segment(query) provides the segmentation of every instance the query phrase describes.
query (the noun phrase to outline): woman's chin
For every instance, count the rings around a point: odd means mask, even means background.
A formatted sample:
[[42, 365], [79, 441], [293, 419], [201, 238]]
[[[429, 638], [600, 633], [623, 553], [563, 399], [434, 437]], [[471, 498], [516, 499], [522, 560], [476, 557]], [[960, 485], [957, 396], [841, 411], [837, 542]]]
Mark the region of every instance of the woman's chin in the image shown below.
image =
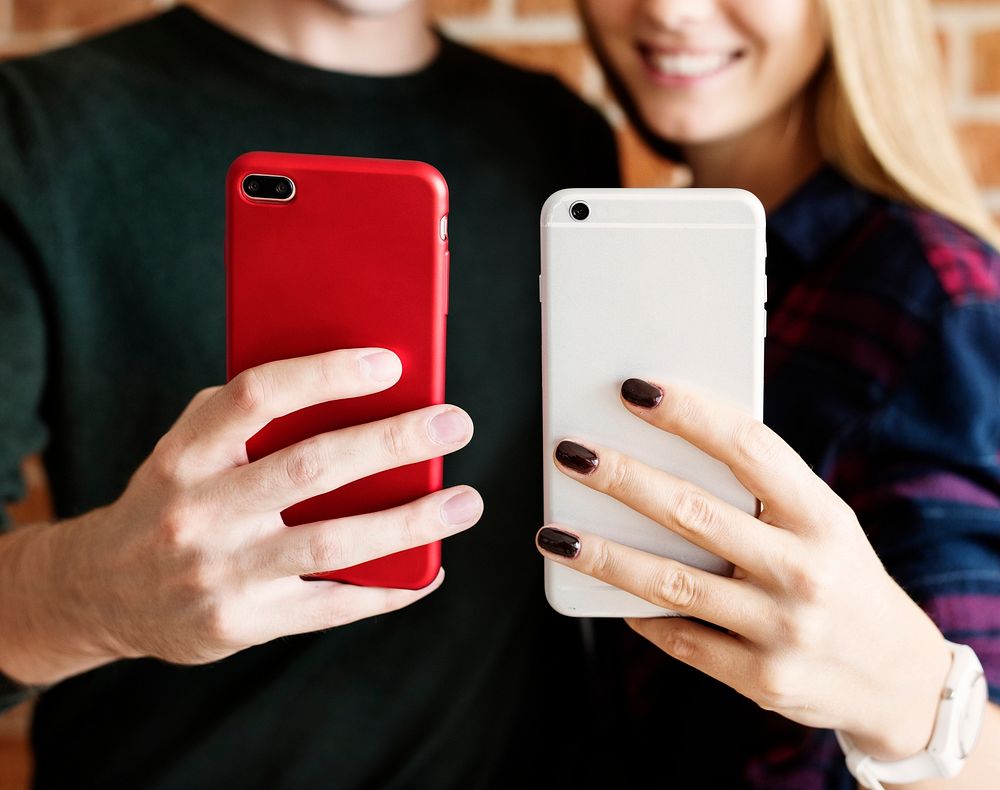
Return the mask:
[[676, 146], [690, 146], [703, 145], [724, 139], [732, 134], [727, 130], [705, 127], [704, 124], [696, 122], [692, 123], [679, 121], [675, 118], [668, 119], [656, 118], [644, 118], [648, 130], [661, 140]]

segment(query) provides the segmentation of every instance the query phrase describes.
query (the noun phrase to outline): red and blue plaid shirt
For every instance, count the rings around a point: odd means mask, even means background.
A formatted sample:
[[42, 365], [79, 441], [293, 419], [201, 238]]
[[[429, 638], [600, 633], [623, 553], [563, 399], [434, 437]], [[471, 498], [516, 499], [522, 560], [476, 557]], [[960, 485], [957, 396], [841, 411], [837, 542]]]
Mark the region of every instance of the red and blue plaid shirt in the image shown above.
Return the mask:
[[[768, 334], [766, 344], [765, 419], [852, 507], [889, 573], [927, 612], [948, 639], [973, 646], [986, 669], [991, 701], [1000, 702], [1000, 254], [980, 239], [941, 216], [874, 195], [848, 182], [829, 166], [814, 175], [768, 218]], [[619, 625], [598, 625], [614, 633], [614, 662], [624, 662], [624, 726], [618, 735], [629, 740], [635, 755], [663, 755], [656, 768], [643, 769], [676, 787], [715, 786], [805, 790], [854, 790], [832, 730], [808, 728], [763, 710], [721, 684], [669, 658]]]

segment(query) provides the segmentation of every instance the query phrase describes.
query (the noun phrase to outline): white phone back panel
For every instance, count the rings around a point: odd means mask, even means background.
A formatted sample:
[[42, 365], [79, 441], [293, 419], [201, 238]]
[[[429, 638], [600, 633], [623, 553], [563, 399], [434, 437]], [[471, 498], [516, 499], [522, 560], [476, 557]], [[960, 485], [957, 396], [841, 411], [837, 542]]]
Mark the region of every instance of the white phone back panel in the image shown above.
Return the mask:
[[[677, 437], [655, 428], [632, 414], [620, 403], [620, 385], [629, 376], [688, 382], [728, 398], [759, 420], [762, 416], [765, 318], [765, 216], [761, 204], [750, 192], [734, 189], [567, 189], [550, 196], [542, 210], [540, 298], [542, 305], [544, 519], [580, 529], [717, 573], [731, 575], [732, 565], [608, 496], [590, 489], [558, 470], [553, 454], [558, 441], [570, 437], [605, 445], [692, 482], [748, 513], [755, 513], [756, 501], [737, 481], [728, 468]], [[558, 612], [576, 616], [655, 616], [675, 614], [546, 558], [545, 581], [547, 599]], [[591, 215], [584, 221], [574, 221], [568, 210], [575, 201], [587, 202]]]

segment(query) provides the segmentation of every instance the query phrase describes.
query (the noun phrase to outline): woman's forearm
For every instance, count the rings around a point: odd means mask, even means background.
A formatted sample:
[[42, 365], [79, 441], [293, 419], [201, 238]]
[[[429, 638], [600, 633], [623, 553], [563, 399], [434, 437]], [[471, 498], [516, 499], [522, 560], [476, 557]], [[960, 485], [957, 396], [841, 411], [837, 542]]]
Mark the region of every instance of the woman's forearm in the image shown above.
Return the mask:
[[996, 786], [1000, 772], [1000, 706], [991, 702], [986, 707], [981, 735], [976, 745], [959, 774], [952, 778], [927, 780], [900, 785], [883, 783], [885, 790], [978, 790]]

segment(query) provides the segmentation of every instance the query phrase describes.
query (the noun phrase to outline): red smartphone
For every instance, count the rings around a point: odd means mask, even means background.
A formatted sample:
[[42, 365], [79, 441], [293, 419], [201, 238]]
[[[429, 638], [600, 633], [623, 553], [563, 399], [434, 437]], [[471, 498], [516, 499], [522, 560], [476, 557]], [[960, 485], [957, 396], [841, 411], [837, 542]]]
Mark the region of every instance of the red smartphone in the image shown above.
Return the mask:
[[[447, 235], [448, 194], [445, 179], [435, 168], [420, 162], [251, 151], [238, 157], [228, 169], [226, 191], [227, 378], [266, 362], [342, 348], [382, 346], [395, 352], [402, 361], [402, 376], [395, 385], [379, 393], [320, 404], [275, 419], [246, 443], [251, 461], [319, 433], [377, 420], [444, 401], [448, 262]], [[287, 508], [281, 514], [287, 526], [382, 510], [403, 504], [442, 488], [443, 457], [376, 473]], [[359, 585], [416, 589], [433, 581], [440, 567], [440, 541], [339, 570], [308, 575]]]

